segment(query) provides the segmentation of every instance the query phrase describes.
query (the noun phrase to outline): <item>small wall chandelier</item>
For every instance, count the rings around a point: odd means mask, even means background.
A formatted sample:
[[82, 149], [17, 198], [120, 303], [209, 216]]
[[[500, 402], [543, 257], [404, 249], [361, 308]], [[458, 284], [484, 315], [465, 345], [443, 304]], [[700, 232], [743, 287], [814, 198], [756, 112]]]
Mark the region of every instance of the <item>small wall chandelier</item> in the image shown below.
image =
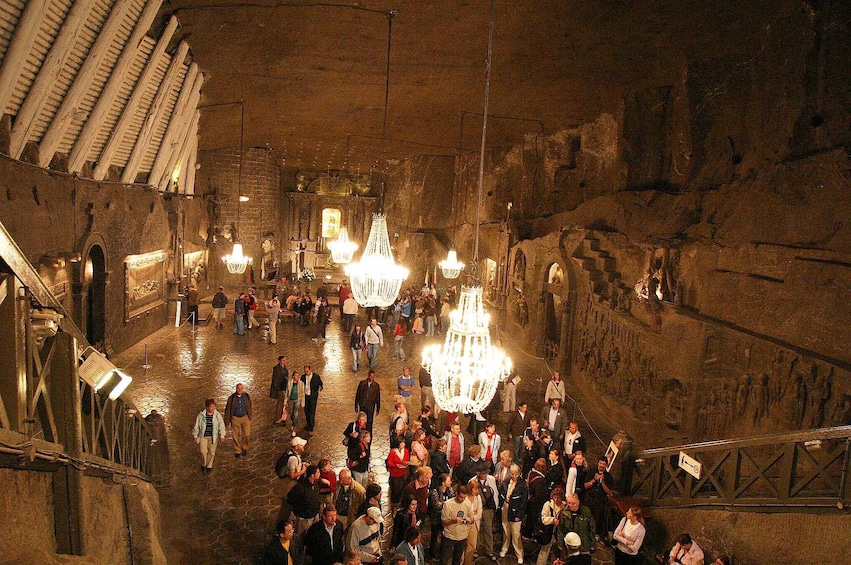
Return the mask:
[[455, 279], [459, 276], [465, 265], [463, 262], [458, 262], [456, 250], [452, 249], [449, 251], [446, 259], [438, 263], [443, 275], [447, 279]]
[[241, 203], [243, 199], [241, 190], [242, 186], [244, 143], [244, 103], [240, 101], [233, 104], [239, 104], [241, 109], [240, 118], [240, 134], [239, 157], [238, 184], [237, 213], [237, 220], [236, 229], [234, 232], [234, 245], [231, 253], [223, 256], [222, 259], [231, 274], [243, 274], [248, 265], [252, 263], [252, 258], [244, 255], [242, 243], [237, 243], [239, 231], [239, 225], [241, 217]]
[[[484, 164], [493, 33], [494, 5], [492, 0], [491, 5], [482, 134], [475, 227], [474, 258], [472, 264], [474, 286], [463, 287], [459, 297], [459, 308], [450, 314], [450, 323], [443, 346], [433, 345], [423, 351], [423, 365], [431, 375], [435, 400], [439, 407], [450, 412], [470, 413], [484, 409], [490, 404], [499, 382], [509, 375], [511, 368], [511, 362], [500, 349], [492, 345], [489, 329], [489, 316], [485, 314], [482, 302], [483, 289], [479, 284], [477, 267], [478, 257], [480, 218], [484, 172]], [[447, 261], [453, 256], [451, 251]]]
[[330, 249], [333, 262], [337, 264], [347, 264], [351, 262], [354, 253], [359, 246], [348, 239], [347, 229], [344, 225], [340, 230], [337, 240], [328, 243], [328, 248]]
[[354, 298], [363, 307], [383, 307], [391, 305], [395, 300], [399, 292], [402, 283], [408, 276], [409, 270], [394, 262], [387, 229], [385, 214], [374, 214], [372, 223], [366, 246], [359, 262], [353, 263], [345, 267], [345, 272], [351, 282], [351, 287]]

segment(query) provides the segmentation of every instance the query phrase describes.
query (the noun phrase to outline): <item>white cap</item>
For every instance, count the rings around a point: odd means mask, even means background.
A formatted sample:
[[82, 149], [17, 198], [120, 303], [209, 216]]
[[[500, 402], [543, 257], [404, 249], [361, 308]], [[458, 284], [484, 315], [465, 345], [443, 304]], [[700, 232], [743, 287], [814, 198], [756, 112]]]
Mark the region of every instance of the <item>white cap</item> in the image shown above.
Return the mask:
[[307, 444], [307, 440], [299, 436], [295, 436], [297, 437], [292, 438], [291, 443], [292, 446], [304, 446]]
[[384, 522], [384, 519], [379, 508], [375, 507], [370, 507], [367, 511], [367, 516], [371, 519], [380, 524]]
[[580, 547], [582, 543], [579, 535], [575, 532], [570, 532], [565, 536], [564, 540], [567, 545], [574, 548]]

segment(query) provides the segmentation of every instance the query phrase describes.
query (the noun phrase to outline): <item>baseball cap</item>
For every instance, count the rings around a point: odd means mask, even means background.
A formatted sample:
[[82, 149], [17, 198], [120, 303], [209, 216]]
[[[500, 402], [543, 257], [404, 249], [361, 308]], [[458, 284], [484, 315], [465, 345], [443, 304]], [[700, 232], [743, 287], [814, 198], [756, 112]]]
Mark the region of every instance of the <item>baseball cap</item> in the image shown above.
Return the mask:
[[370, 507], [367, 511], [367, 516], [378, 523], [383, 523], [384, 521], [383, 517], [379, 508], [375, 507]]
[[304, 446], [307, 444], [307, 440], [304, 439], [299, 436], [295, 436], [291, 441], [291, 445], [296, 446]]

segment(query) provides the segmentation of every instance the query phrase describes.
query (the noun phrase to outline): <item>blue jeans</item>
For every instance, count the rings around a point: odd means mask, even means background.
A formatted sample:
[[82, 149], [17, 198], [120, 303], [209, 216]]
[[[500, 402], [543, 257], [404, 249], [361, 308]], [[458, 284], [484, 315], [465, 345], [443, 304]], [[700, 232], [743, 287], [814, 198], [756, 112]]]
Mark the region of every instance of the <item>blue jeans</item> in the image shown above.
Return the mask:
[[236, 323], [234, 331], [234, 334], [243, 335], [244, 335], [244, 320], [243, 316], [237, 316], [236, 319]]
[[370, 368], [374, 370], [376, 367], [379, 344], [373, 344], [367, 343], [367, 354]]
[[362, 351], [360, 348], [356, 349], [352, 348], [353, 357], [353, 361], [352, 368], [354, 371], [358, 371], [361, 363]]

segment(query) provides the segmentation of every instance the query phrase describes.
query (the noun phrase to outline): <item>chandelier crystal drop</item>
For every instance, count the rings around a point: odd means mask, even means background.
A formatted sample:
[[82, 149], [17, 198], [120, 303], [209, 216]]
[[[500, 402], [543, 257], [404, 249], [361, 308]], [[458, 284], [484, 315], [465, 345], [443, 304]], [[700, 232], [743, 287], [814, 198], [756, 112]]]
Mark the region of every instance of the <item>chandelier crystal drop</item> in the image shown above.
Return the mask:
[[423, 351], [423, 365], [431, 375], [434, 395], [437, 403], [443, 410], [467, 414], [482, 410], [490, 404], [499, 382], [509, 375], [511, 368], [511, 362], [500, 349], [492, 345], [489, 330], [489, 315], [485, 314], [482, 299], [482, 287], [462, 287], [459, 299], [459, 308], [450, 314], [450, 325], [443, 345], [432, 345]]
[[248, 265], [252, 263], [251, 257], [245, 256], [243, 252], [243, 246], [239, 243], [234, 243], [231, 254], [226, 255], [222, 258], [228, 270], [232, 274], [243, 274], [245, 271]]
[[363, 307], [385, 307], [391, 305], [395, 300], [403, 282], [408, 276], [409, 270], [394, 262], [387, 229], [386, 218], [385, 214], [374, 214], [372, 224], [365, 249], [359, 261], [345, 266], [345, 272], [351, 282], [351, 287], [354, 298]]
[[338, 238], [334, 241], [328, 243], [328, 248], [330, 249], [333, 262], [337, 264], [346, 264], [350, 263], [356, 250], [359, 246], [355, 243], [349, 240], [346, 226], [340, 228]]
[[465, 265], [463, 262], [458, 262], [457, 255], [455, 249], [449, 250], [447, 258], [438, 264], [442, 272], [443, 276], [447, 279], [455, 279], [459, 276]]

